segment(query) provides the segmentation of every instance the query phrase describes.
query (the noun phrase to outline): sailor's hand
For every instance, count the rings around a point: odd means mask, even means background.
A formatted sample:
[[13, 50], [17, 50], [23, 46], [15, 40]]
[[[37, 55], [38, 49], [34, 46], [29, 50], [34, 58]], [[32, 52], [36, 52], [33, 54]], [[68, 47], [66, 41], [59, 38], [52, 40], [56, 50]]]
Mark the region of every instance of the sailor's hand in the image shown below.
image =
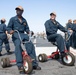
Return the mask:
[[68, 32], [65, 32], [66, 35]]
[[73, 33], [73, 30], [69, 30], [70, 33]]
[[14, 32], [14, 30], [12, 30], [11, 29], [10, 34], [13, 34]]

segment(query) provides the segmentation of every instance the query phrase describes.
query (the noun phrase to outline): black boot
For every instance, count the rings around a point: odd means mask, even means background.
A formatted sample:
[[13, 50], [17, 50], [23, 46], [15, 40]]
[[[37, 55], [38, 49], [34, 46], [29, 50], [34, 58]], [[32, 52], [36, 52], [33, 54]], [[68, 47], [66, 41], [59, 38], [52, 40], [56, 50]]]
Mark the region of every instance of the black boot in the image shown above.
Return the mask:
[[19, 73], [21, 74], [25, 74], [24, 68], [22, 67], [18, 67]]
[[33, 69], [36, 70], [41, 70], [41, 67], [37, 66], [33, 66]]
[[61, 52], [61, 58], [65, 57], [66, 55], [66, 53], [65, 52]]
[[9, 55], [13, 53], [9, 51], [8, 52], [7, 50], [7, 55]]
[[0, 56], [2, 56], [1, 52], [0, 51]]

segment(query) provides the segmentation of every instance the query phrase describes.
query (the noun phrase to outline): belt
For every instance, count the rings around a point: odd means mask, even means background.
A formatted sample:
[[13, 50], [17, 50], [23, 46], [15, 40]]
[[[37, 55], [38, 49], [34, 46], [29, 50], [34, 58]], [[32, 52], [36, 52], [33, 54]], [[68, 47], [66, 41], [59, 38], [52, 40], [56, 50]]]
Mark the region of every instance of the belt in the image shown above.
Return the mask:
[[18, 32], [23, 33], [25, 32], [23, 31], [21, 31], [17, 30]]
[[4, 33], [5, 32], [0, 32], [0, 33]]
[[20, 33], [24, 33], [24, 31], [19, 31]]

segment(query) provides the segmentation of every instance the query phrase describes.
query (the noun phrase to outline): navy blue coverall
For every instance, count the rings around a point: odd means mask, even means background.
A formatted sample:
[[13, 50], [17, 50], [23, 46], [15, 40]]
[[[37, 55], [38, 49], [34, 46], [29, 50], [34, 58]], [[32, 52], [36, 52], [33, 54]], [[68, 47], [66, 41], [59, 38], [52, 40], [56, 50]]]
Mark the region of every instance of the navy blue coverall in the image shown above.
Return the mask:
[[69, 28], [71, 28], [72, 24], [73, 23], [67, 23], [66, 26], [67, 31]]
[[5, 44], [5, 48], [7, 51], [7, 53], [10, 49], [9, 43], [6, 33], [5, 33], [7, 29], [6, 30], [6, 26], [3, 22], [1, 25], [0, 23], [0, 53], [2, 51], [2, 47], [3, 43]]
[[[20, 34], [22, 40], [26, 41], [30, 40], [29, 39], [28, 35], [23, 32], [29, 33], [27, 32], [31, 31], [29, 29], [29, 27], [27, 23], [26, 18], [25, 20], [22, 16], [22, 21], [21, 23], [16, 15], [15, 17], [13, 17], [11, 18], [7, 27], [9, 33], [11, 30], [18, 30]], [[12, 39], [14, 43], [15, 47], [15, 52], [17, 64], [18, 68], [20, 66], [23, 66], [22, 51], [21, 42], [20, 40], [17, 32], [14, 32], [12, 36]], [[33, 62], [33, 66], [37, 66], [38, 64], [36, 58], [35, 48], [32, 42], [31, 41], [27, 43], [26, 42], [25, 47], [27, 52], [29, 56], [33, 59], [35, 59]]]
[[65, 48], [64, 40], [62, 36], [59, 34], [57, 34], [58, 29], [59, 29], [64, 32], [68, 32], [67, 31], [60, 23], [55, 20], [55, 22], [54, 22], [50, 19], [45, 22], [45, 26], [47, 37], [48, 40], [52, 42], [57, 42], [58, 47], [60, 51], [60, 52], [64, 52]]
[[72, 31], [73, 29], [73, 32], [70, 39], [70, 46], [71, 46], [76, 49], [76, 24], [72, 24], [71, 29]]

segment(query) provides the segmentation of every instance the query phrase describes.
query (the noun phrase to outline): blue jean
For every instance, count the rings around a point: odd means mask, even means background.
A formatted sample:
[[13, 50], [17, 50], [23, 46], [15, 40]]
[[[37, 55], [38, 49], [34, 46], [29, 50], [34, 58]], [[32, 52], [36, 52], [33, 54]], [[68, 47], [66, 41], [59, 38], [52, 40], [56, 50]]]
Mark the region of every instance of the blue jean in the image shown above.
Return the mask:
[[[15, 46], [15, 52], [17, 64], [17, 66], [22, 66], [23, 64], [22, 51], [21, 42], [19, 38], [13, 36], [12, 38]], [[32, 64], [34, 65], [32, 66], [37, 66], [38, 64], [36, 59], [36, 55], [34, 46], [32, 42], [31, 41], [29, 42], [24, 45], [29, 56], [33, 59], [35, 59]], [[29, 37], [28, 39], [28, 35], [22, 34], [20, 34], [23, 41], [27, 41], [26, 40], [28, 41]], [[15, 34], [14, 33], [14, 35], [15, 35]], [[17, 36], [17, 35], [16, 34], [16, 36]]]
[[9, 40], [8, 42], [7, 36], [4, 40], [3, 38], [1, 39], [0, 37], [0, 53], [2, 50], [2, 46], [4, 42], [5, 45], [6, 52], [7, 51], [11, 50], [10, 49]]
[[65, 43], [63, 42], [65, 42], [63, 38], [60, 34], [53, 34], [49, 36], [47, 36], [47, 37], [50, 42], [56, 42], [57, 44], [58, 49], [59, 47], [60, 52], [64, 52], [65, 48]]

